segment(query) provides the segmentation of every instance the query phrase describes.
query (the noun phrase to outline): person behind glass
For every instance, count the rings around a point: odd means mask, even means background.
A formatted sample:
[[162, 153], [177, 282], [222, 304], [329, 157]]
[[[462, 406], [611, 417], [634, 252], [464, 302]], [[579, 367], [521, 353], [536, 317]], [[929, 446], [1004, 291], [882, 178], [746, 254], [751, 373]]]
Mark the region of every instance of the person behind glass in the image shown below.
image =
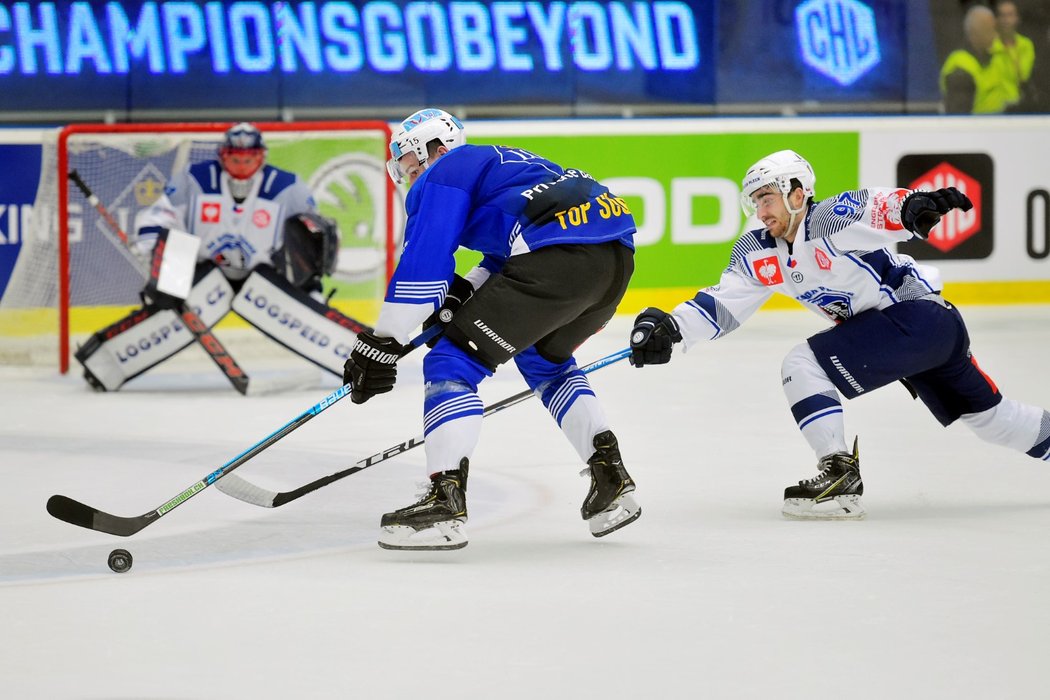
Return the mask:
[[993, 46], [993, 53], [1001, 50], [1006, 59], [1006, 64], [1010, 70], [1010, 86], [1018, 89], [1007, 97], [1007, 107], [1023, 109], [1034, 101], [1034, 96], [1028, 94], [1031, 87], [1030, 81], [1035, 61], [1035, 47], [1031, 39], [1017, 32], [1020, 21], [1020, 14], [1016, 3], [1012, 0], [1004, 0], [995, 4], [995, 12], [997, 23], [998, 38]]
[[759, 160], [747, 171], [741, 187], [744, 212], [756, 216], [763, 226], [743, 233], [733, 245], [728, 265], [717, 284], [703, 289], [668, 313], [651, 306], [639, 315], [631, 334], [632, 362], [636, 367], [670, 362], [674, 343], [683, 342], [687, 349], [725, 336], [740, 327], [774, 292], [788, 296], [835, 324], [792, 348], [782, 362], [782, 389], [799, 430], [818, 458], [818, 474], [785, 489], [783, 513], [787, 518], [820, 520], [857, 519], [864, 517], [858, 441], [847, 450], [841, 397], [852, 400], [901, 379], [944, 427], [958, 420], [984, 441], [1021, 451], [1039, 460], [1050, 460], [1050, 411], [1005, 397], [972, 356], [967, 328], [957, 308], [942, 297], [938, 272], [888, 248], [894, 243], [927, 238], [943, 216], [956, 209], [969, 210], [973, 203], [955, 187], [920, 192], [899, 188], [871, 188], [844, 192], [822, 200], [815, 200], [815, 174], [809, 163], [794, 151], [779, 151]]
[[[373, 333], [361, 333], [346, 364], [344, 381], [352, 384], [351, 401], [361, 403], [394, 387], [397, 362], [416, 327], [442, 323], [445, 331], [423, 360], [425, 445], [429, 490], [418, 502], [382, 516], [379, 545], [387, 549], [457, 549], [466, 545], [466, 490], [469, 460], [479, 440], [484, 409], [477, 386], [511, 358], [580, 456], [591, 482], [580, 512], [595, 537], [602, 537], [636, 520], [641, 512], [632, 495], [636, 485], [623, 466], [616, 438], [591, 387], [572, 356], [577, 347], [607, 324], [623, 295], [634, 268], [634, 219], [624, 202], [584, 171], [564, 167], [520, 148], [467, 144], [463, 124], [445, 111], [430, 108], [407, 117], [391, 139], [388, 170], [395, 183], [409, 183], [404, 246]], [[455, 274], [454, 253], [460, 246], [484, 254], [480, 264], [462, 278]], [[521, 433], [511, 449], [527, 452], [535, 438]]]
[[992, 114], [1004, 112], [1012, 97], [1018, 94], [1018, 86], [1002, 44], [998, 39], [995, 14], [989, 8], [978, 5], [969, 9], [964, 16], [964, 32], [968, 48], [955, 49], [945, 60], [940, 73], [940, 87], [943, 98], [945, 112], [951, 114]]

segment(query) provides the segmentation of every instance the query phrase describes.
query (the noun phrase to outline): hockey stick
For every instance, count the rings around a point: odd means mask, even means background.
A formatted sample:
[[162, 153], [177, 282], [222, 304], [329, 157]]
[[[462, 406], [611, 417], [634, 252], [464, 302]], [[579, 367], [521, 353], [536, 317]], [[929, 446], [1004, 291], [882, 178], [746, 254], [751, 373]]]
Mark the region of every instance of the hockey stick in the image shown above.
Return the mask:
[[[222, 480], [217, 486], [220, 491], [232, 497], [257, 506], [268, 508], [276, 508], [341, 479], [399, 455], [425, 443], [424, 436], [420, 435], [358, 461], [352, 466], [308, 483], [298, 488], [284, 492], [277, 492], [262, 488], [237, 475], [231, 475]], [[531, 390], [526, 390], [484, 408], [483, 418], [524, 401], [534, 395]], [[631, 352], [629, 348], [617, 352], [582, 367], [580, 371], [586, 374], [628, 357]]]
[[[271, 446], [350, 394], [352, 387], [349, 382], [273, 432], [157, 508], [142, 515], [131, 517], [116, 516], [86, 505], [63, 495], [54, 495], [48, 499], [46, 506], [48, 513], [58, 519], [74, 525], [101, 532], [126, 537], [134, 534], [151, 524]], [[439, 334], [444, 328], [439, 324], [435, 324], [414, 339], [401, 355], [406, 354]]]
[[[247, 394], [249, 383], [248, 377], [218, 339], [208, 328], [197, 313], [183, 302], [176, 308], [176, 312], [190, 332], [212, 360], [221, 370], [236, 390], [243, 395]], [[122, 250], [128, 251], [130, 245], [128, 237], [119, 224], [89, 187], [76, 170], [72, 170], [68, 175], [69, 179], [79, 188], [87, 200], [96, 210], [123, 245]]]

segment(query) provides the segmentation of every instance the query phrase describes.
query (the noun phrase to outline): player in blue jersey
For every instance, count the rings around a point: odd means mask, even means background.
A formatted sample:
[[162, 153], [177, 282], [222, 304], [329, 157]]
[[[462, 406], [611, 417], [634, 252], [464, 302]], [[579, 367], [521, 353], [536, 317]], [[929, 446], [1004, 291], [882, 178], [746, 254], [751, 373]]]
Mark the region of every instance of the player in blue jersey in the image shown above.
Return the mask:
[[[565, 168], [523, 149], [465, 144], [464, 126], [454, 116], [437, 109], [424, 109], [408, 117], [391, 140], [388, 170], [396, 183], [409, 183], [404, 248], [373, 333], [361, 333], [346, 366], [344, 380], [353, 383], [352, 402], [361, 403], [394, 387], [396, 364], [414, 330], [427, 322], [443, 322], [446, 330], [424, 359], [424, 429], [430, 491], [417, 503], [382, 516], [380, 546], [391, 549], [454, 549], [466, 546], [466, 488], [469, 460], [480, 435], [483, 404], [477, 393], [478, 384], [511, 358], [579, 454], [592, 481], [580, 512], [596, 538], [633, 522], [641, 513], [632, 493], [636, 486], [622, 464], [617, 441], [585, 375], [578, 369], [572, 352], [611, 318], [633, 272], [635, 222], [625, 203], [584, 171]], [[464, 278], [454, 275], [454, 252], [461, 246], [484, 254], [481, 263]]]
[[744, 233], [733, 246], [729, 263], [718, 284], [702, 290], [669, 313], [650, 307], [639, 315], [631, 335], [632, 363], [636, 366], [669, 362], [675, 342], [684, 342], [687, 348], [702, 341], [717, 339], [735, 330], [774, 293], [788, 295], [836, 325], [792, 349], [782, 363], [782, 385], [796, 423], [818, 458], [819, 475], [786, 489], [783, 514], [801, 519], [856, 519], [864, 516], [857, 440], [848, 451], [840, 397], [854, 398], [901, 379], [944, 426], [959, 420], [984, 440], [1016, 449], [1042, 460], [1050, 460], [1050, 412], [1003, 397], [972, 356], [967, 329], [957, 309], [942, 297], [937, 271], [887, 249], [888, 244], [927, 237], [940, 218], [954, 209], [969, 210], [973, 203], [954, 187], [927, 192], [893, 188], [850, 191], [821, 201], [814, 201], [815, 175], [809, 163], [791, 150], [767, 155], [748, 170], [742, 185], [744, 212], [757, 215], [764, 227]]

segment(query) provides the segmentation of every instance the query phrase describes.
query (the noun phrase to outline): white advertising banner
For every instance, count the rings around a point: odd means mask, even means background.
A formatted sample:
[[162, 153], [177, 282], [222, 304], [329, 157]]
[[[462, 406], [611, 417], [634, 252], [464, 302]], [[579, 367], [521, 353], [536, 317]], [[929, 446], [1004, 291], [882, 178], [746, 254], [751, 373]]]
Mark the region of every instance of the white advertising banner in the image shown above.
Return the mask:
[[[972, 212], [951, 212], [933, 232], [928, 244], [901, 245], [901, 251], [921, 257], [938, 267], [947, 282], [1016, 281], [1050, 281], [1050, 118], [1013, 116], [1000, 118], [956, 117], [864, 120], [860, 124], [860, 185], [892, 184], [923, 189], [956, 186], [976, 203]], [[925, 253], [916, 254], [916, 245], [925, 246]]]

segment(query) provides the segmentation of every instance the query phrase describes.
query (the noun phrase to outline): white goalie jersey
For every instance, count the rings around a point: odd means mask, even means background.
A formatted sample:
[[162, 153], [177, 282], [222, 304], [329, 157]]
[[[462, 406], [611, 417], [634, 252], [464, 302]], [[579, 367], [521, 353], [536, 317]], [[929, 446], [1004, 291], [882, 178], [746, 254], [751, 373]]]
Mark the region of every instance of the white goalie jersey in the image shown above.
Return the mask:
[[172, 228], [186, 231], [202, 238], [198, 261], [210, 260], [217, 263], [230, 280], [243, 280], [258, 264], [270, 264], [273, 252], [282, 244], [283, 222], [292, 215], [316, 211], [316, 205], [310, 189], [293, 173], [268, 165], [253, 175], [250, 190], [243, 202], [237, 203], [230, 192], [229, 177], [216, 160], [194, 165], [173, 177], [165, 189], [165, 194], [150, 207], [139, 212], [135, 219], [136, 247], [142, 255], [152, 251], [161, 228]]
[[940, 291], [942, 287], [938, 270], [917, 264], [912, 257], [887, 250], [888, 245], [913, 239], [913, 234], [901, 226], [900, 207], [909, 189], [867, 189], [848, 192], [811, 204], [792, 244], [772, 236], [762, 229], [745, 232], [733, 246], [729, 264], [716, 285], [699, 291], [694, 298], [678, 305], [673, 311], [687, 348], [700, 341], [716, 339], [736, 329], [775, 292], [788, 296], [832, 322], [842, 321], [868, 309], [883, 309], [900, 301], [920, 298]]

